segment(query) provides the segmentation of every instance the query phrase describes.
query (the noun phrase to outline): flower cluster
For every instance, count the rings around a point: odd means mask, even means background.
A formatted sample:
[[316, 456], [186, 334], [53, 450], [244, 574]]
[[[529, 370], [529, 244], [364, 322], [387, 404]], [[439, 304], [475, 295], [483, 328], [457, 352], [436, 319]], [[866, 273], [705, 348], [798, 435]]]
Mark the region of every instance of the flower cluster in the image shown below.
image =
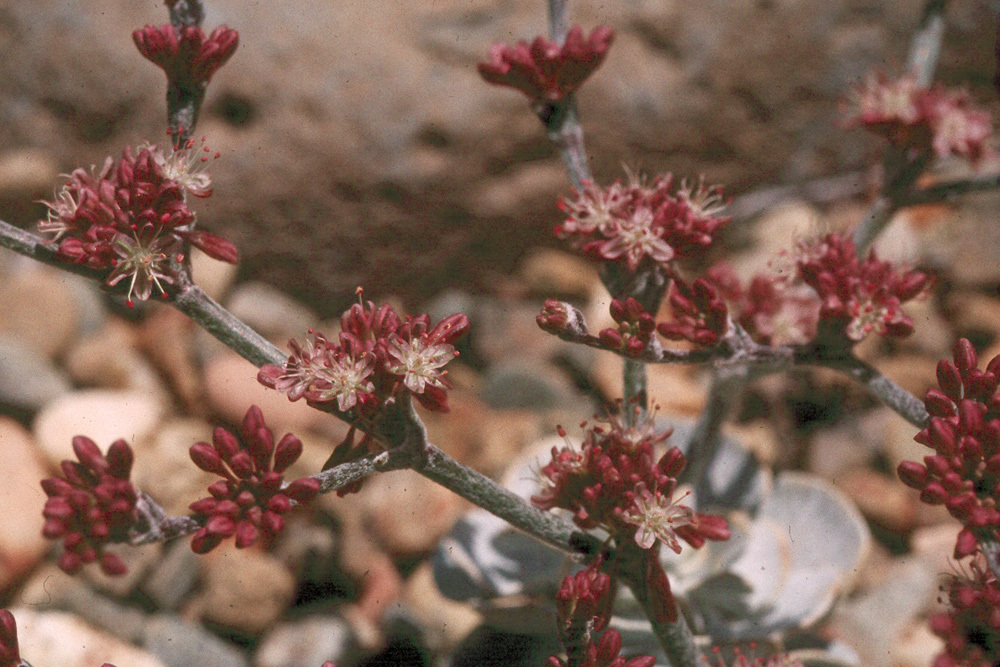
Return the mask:
[[400, 317], [391, 306], [384, 305], [376, 309], [372, 302], [352, 306], [341, 318], [341, 331], [336, 342], [330, 341], [320, 333], [311, 331], [305, 344], [289, 341], [292, 353], [284, 365], [265, 365], [257, 377], [262, 384], [288, 394], [290, 401], [302, 398], [319, 403], [336, 401], [339, 411], [353, 411], [356, 418], [369, 420], [402, 392], [411, 393], [426, 409], [447, 412], [446, 390], [451, 387], [442, 368], [459, 354], [451, 343], [467, 332], [469, 325], [467, 317], [461, 314], [451, 315], [432, 327], [428, 314]]
[[852, 341], [860, 341], [873, 331], [884, 336], [903, 337], [912, 333], [914, 326], [913, 320], [902, 311], [901, 305], [922, 293], [929, 284], [929, 276], [917, 271], [898, 272], [891, 262], [879, 260], [872, 250], [865, 259], [859, 257], [855, 244], [847, 235], [831, 234], [803, 246], [796, 265], [797, 277], [817, 293], [821, 303], [819, 315], [821, 324], [832, 332], [845, 335]]
[[647, 570], [649, 588], [661, 593], [658, 597], [664, 606], [664, 616], [669, 620], [676, 620], [676, 609], [669, 591], [669, 583], [655, 559], [660, 542], [679, 554], [681, 550], [679, 538], [698, 548], [707, 540], [726, 540], [729, 536], [728, 524], [722, 517], [696, 513], [675, 496], [677, 478], [685, 464], [685, 456], [674, 446], [657, 459], [653, 448], [669, 438], [669, 432], [656, 434], [650, 418], [635, 426], [626, 426], [616, 417], [611, 417], [606, 426], [594, 425], [587, 430], [581, 447], [552, 448], [552, 460], [541, 469], [543, 489], [530, 500], [541, 509], [561, 508], [572, 512], [574, 522], [583, 529], [602, 528], [622, 546], [630, 542], [647, 551], [652, 564]]
[[821, 302], [815, 291], [805, 284], [792, 284], [787, 281], [766, 275], [758, 275], [753, 278], [745, 292], [740, 292], [738, 298], [739, 324], [758, 342], [768, 345], [802, 345], [816, 337], [820, 316]]
[[204, 526], [196, 532], [192, 540], [192, 551], [202, 554], [212, 550], [224, 540], [234, 536], [237, 549], [253, 545], [260, 539], [270, 540], [280, 532], [284, 525], [283, 514], [292, 507], [292, 501], [303, 504], [314, 498], [320, 487], [319, 481], [311, 477], [301, 478], [283, 486], [283, 472], [301, 456], [303, 446], [296, 436], [287, 434], [276, 443], [257, 406], [252, 406], [245, 415], [242, 426], [242, 441], [221, 427], [215, 429], [212, 445], [201, 442], [190, 447], [190, 456], [198, 467], [223, 478], [208, 487], [211, 496], [197, 501], [189, 506], [196, 516], [204, 519]]
[[586, 38], [580, 26], [572, 26], [562, 46], [542, 36], [536, 37], [531, 44], [521, 41], [512, 46], [497, 42], [492, 48], [489, 61], [478, 63], [478, 71], [485, 80], [492, 84], [512, 87], [522, 92], [535, 102], [548, 103], [559, 101], [579, 88], [586, 79], [601, 65], [613, 39], [613, 30], [606, 26], [597, 27]]
[[854, 93], [852, 115], [848, 121], [849, 125], [859, 125], [885, 138], [893, 145], [925, 151], [933, 150], [940, 157], [956, 155], [975, 160], [981, 157], [985, 149], [985, 143], [992, 131], [989, 114], [975, 107], [967, 92], [919, 86], [912, 76], [891, 79], [881, 74], [871, 74]]
[[933, 449], [935, 453], [925, 457], [923, 463], [904, 461], [898, 466], [898, 474], [905, 484], [921, 491], [921, 500], [930, 504], [942, 504], [964, 525], [955, 546], [955, 558], [962, 558], [976, 553], [980, 536], [996, 539], [1000, 538], [1000, 453], [1000, 398], [996, 394], [1000, 372], [1000, 355], [990, 361], [985, 371], [978, 370], [976, 353], [970, 342], [962, 338], [954, 348], [953, 361], [943, 360], [937, 366], [938, 389], [931, 389], [926, 393], [925, 404], [931, 418], [928, 426], [917, 434], [914, 440]]
[[652, 667], [657, 663], [654, 656], [639, 656], [629, 659], [619, 656], [622, 642], [619, 632], [613, 628], [605, 631], [596, 645], [591, 639], [587, 642], [579, 659], [575, 660], [559, 658], [555, 656], [549, 657], [544, 667]]
[[75, 436], [71, 442], [78, 461], [62, 461], [61, 466], [63, 476], [44, 479], [40, 484], [48, 497], [43, 510], [44, 522], [43, 535], [49, 539], [62, 539], [64, 550], [58, 561], [59, 567], [71, 575], [83, 565], [98, 561], [102, 570], [109, 575], [122, 575], [127, 570], [124, 562], [115, 554], [103, 550], [106, 544], [125, 540], [136, 515], [137, 492], [129, 480], [133, 459], [133, 452], [124, 440], [115, 441], [104, 456], [93, 441], [83, 436]]
[[672, 340], [686, 340], [701, 346], [710, 346], [716, 344], [727, 333], [729, 325], [728, 308], [719, 291], [708, 279], [698, 277], [690, 287], [680, 280], [673, 280], [668, 299], [674, 316], [673, 320], [657, 324], [657, 331], [666, 338]]
[[936, 614], [930, 618], [930, 628], [945, 641], [945, 651], [934, 661], [934, 667], [993, 667], [1000, 655], [1000, 584], [988, 568], [982, 567], [974, 561], [971, 566], [971, 575], [953, 576], [949, 580], [948, 599], [952, 609], [948, 612]]
[[111, 287], [125, 280], [129, 283], [128, 299], [149, 299], [155, 287], [162, 296], [168, 296], [164, 285], [175, 282], [170, 262], [183, 248], [183, 242], [191, 243], [216, 259], [232, 263], [237, 261], [237, 251], [231, 243], [216, 235], [194, 229], [194, 215], [185, 202], [185, 191], [201, 197], [209, 195], [207, 175], [198, 171], [202, 156], [192, 157], [193, 144], [166, 154], [158, 147], [144, 147], [135, 156], [128, 147], [117, 164], [110, 157], [96, 174], [76, 169], [51, 203], [46, 201], [49, 211], [47, 219], [39, 222], [39, 230], [52, 235], [56, 259], [101, 270], [112, 269], [105, 282]]
[[[804, 667], [803, 662], [784, 654], [754, 657], [746, 653], [738, 647], [732, 650], [733, 656], [732, 660], [728, 661], [722, 655], [722, 649], [716, 646], [711, 649], [714, 657], [710, 660], [705, 660], [706, 667]], [[753, 653], [757, 647], [756, 642], [750, 642], [750, 648]]]
[[170, 82], [180, 85], [192, 87], [204, 86], [218, 69], [228, 61], [238, 47], [239, 37], [237, 32], [225, 26], [217, 27], [207, 38], [200, 27], [186, 26], [179, 30], [171, 24], [160, 26], [147, 26], [133, 32], [133, 39], [138, 49], [143, 56], [164, 70]]
[[633, 177], [627, 185], [618, 181], [604, 189], [590, 182], [579, 191], [574, 191], [574, 200], [564, 199], [558, 204], [568, 217], [555, 231], [557, 236], [568, 241], [575, 247], [599, 260], [622, 262], [633, 272], [650, 264], [666, 264], [678, 258], [696, 256], [712, 244], [718, 231], [730, 219], [719, 215], [724, 206], [718, 187], [706, 187], [702, 181], [696, 187], [682, 183], [678, 192], [673, 192], [673, 177], [668, 175], [654, 179], [648, 186]]

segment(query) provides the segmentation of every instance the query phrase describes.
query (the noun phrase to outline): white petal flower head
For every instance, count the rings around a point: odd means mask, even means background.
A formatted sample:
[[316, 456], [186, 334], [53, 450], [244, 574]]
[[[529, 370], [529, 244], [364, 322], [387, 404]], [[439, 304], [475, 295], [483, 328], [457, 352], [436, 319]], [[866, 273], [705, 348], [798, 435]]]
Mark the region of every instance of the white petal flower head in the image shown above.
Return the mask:
[[339, 410], [346, 411], [357, 405], [359, 394], [374, 392], [374, 385], [370, 380], [374, 367], [374, 355], [367, 354], [358, 360], [349, 355], [331, 359], [326, 365], [316, 369], [316, 375], [326, 386], [320, 393], [316, 400], [323, 401], [337, 399]]
[[628, 523], [637, 526], [635, 541], [642, 549], [650, 549], [658, 538], [676, 553], [682, 552], [676, 529], [694, 523], [694, 513], [691, 508], [659, 492], [652, 493], [641, 483], [636, 487], [637, 493], [631, 509], [623, 516]]
[[163, 171], [167, 178], [176, 182], [184, 191], [189, 192], [195, 197], [204, 198], [208, 197], [212, 194], [211, 177], [206, 171], [210, 157], [217, 158], [219, 153], [212, 155], [207, 146], [204, 146], [204, 137], [200, 146], [195, 146], [194, 140], [189, 140], [184, 147], [175, 149], [168, 153], [157, 147], [152, 151], [152, 158]]
[[423, 336], [407, 341], [395, 335], [388, 343], [388, 350], [391, 360], [397, 362], [388, 368], [393, 373], [403, 375], [404, 385], [411, 391], [418, 394], [423, 393], [427, 385], [443, 388], [448, 388], [443, 379], [445, 372], [440, 369], [459, 354], [451, 344], [441, 343], [428, 345]]
[[162, 296], [167, 296], [163, 283], [172, 284], [174, 280], [171, 274], [168, 259], [169, 252], [176, 240], [170, 236], [156, 236], [149, 240], [123, 234], [118, 234], [114, 239], [114, 250], [117, 255], [114, 271], [108, 276], [107, 284], [112, 287], [125, 278], [130, 280], [127, 302], [131, 307], [134, 298], [143, 301], [150, 298], [154, 285]]

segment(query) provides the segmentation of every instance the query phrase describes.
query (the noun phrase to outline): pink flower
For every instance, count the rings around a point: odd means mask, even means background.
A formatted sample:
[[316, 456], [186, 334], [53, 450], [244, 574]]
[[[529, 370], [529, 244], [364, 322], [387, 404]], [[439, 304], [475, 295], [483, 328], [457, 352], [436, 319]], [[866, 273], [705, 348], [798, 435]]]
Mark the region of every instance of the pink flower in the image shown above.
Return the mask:
[[237, 32], [225, 26], [217, 27], [207, 38], [200, 27], [187, 26], [178, 31], [172, 24], [160, 26], [147, 26], [133, 33], [133, 40], [143, 56], [164, 70], [169, 80], [181, 85], [202, 86], [208, 82], [212, 76], [234, 53], [238, 45], [239, 37]]
[[395, 374], [402, 375], [405, 386], [414, 394], [422, 394], [427, 386], [448, 388], [444, 381], [444, 373], [441, 369], [458, 354], [454, 347], [446, 343], [433, 344], [420, 336], [408, 341], [394, 335], [388, 342], [389, 370]]
[[934, 662], [935, 667], [994, 667], [1000, 654], [1000, 586], [990, 570], [975, 561], [970, 567], [971, 573], [950, 577], [948, 585], [948, 600], [952, 608], [944, 613], [936, 614], [930, 618], [930, 628], [945, 641], [944, 652]]
[[658, 491], [650, 492], [643, 483], [639, 483], [633, 493], [633, 505], [622, 514], [624, 520], [637, 527], [634, 538], [637, 545], [644, 549], [650, 549], [657, 540], [661, 541], [677, 554], [681, 552], [677, 529], [692, 524], [694, 520], [694, 513], [691, 508], [673, 499], [673, 489], [668, 486], [669, 494]]
[[226, 539], [234, 536], [237, 549], [253, 545], [262, 538], [270, 542], [284, 527], [283, 514], [292, 507], [292, 502], [305, 503], [314, 498], [320, 487], [319, 481], [310, 477], [300, 478], [287, 485], [283, 484], [283, 473], [302, 454], [302, 443], [289, 433], [276, 443], [257, 406], [252, 406], [245, 415], [242, 427], [242, 440], [222, 428], [217, 428], [213, 435], [213, 444], [197, 443], [190, 448], [191, 458], [198, 467], [223, 477], [208, 488], [210, 496], [195, 502], [190, 507], [195, 515], [204, 519], [204, 526], [194, 534], [191, 545], [195, 553], [208, 553]]
[[683, 184], [678, 192], [672, 194], [673, 177], [669, 175], [656, 178], [649, 186], [634, 178], [627, 185], [617, 182], [603, 189], [589, 182], [581, 191], [574, 192], [575, 200], [563, 199], [559, 204], [568, 217], [555, 231], [558, 237], [569, 241], [571, 245], [600, 260], [623, 262], [631, 272], [650, 264], [666, 265], [676, 259], [700, 255], [714, 240], [716, 233], [728, 219], [719, 216], [722, 206], [718, 188], [707, 188], [702, 184], [694, 188]]
[[892, 79], [882, 74], [871, 74], [853, 94], [853, 114], [847, 121], [847, 125], [859, 125], [885, 138], [894, 145], [924, 151], [932, 150], [940, 157], [958, 155], [975, 161], [981, 157], [992, 130], [989, 113], [975, 108], [968, 93], [964, 91], [919, 86], [913, 76]]
[[606, 26], [597, 27], [585, 38], [581, 26], [573, 26], [561, 46], [542, 36], [536, 37], [531, 44], [521, 41], [512, 46], [499, 43], [492, 47], [489, 61], [479, 63], [477, 67], [482, 77], [491, 84], [512, 87], [519, 90], [536, 102], [556, 102], [576, 90], [601, 64], [613, 39], [613, 30]]
[[119, 575], [127, 571], [124, 562], [115, 554], [103, 551], [105, 544], [124, 541], [135, 519], [136, 491], [129, 480], [134, 455], [124, 440], [118, 440], [109, 447], [107, 455], [103, 455], [93, 441], [83, 436], [75, 436], [72, 443], [78, 462], [63, 461], [61, 465], [63, 476], [42, 480], [41, 485], [48, 497], [43, 512], [45, 519], [43, 534], [48, 539], [63, 539], [64, 552], [59, 559], [59, 567], [72, 575], [83, 565], [99, 560], [101, 568], [106, 574]]

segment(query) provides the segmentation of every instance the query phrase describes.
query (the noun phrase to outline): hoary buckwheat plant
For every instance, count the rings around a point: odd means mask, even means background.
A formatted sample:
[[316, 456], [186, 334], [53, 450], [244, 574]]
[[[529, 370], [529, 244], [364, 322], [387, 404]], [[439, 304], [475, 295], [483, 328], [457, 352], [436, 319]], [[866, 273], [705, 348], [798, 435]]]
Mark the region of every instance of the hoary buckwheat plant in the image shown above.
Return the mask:
[[[193, 552], [204, 554], [231, 538], [239, 549], [270, 543], [284, 529], [286, 515], [326, 492], [350, 493], [377, 472], [405, 469], [424, 475], [571, 557], [575, 566], [555, 593], [553, 631], [565, 650], [546, 659], [545, 667], [652, 667], [656, 656], [622, 654], [623, 635], [613, 624], [619, 590], [629, 589], [670, 665], [799, 666], [809, 664], [782, 652], [753, 658], [738, 650], [728, 663], [719, 652], [703, 653], [690, 628], [690, 616], [674, 594], [663, 557], [700, 549], [733, 536], [728, 517], [702, 510], [696, 490], [718, 446], [721, 425], [747, 381], [802, 365], [831, 367], [857, 380], [919, 430], [915, 440], [933, 450], [922, 462], [902, 462], [898, 476], [929, 504], [943, 505], [962, 526], [953, 554], [962, 567], [947, 583], [947, 607], [929, 621], [946, 646], [935, 667], [1000, 663], [1000, 411], [998, 358], [980, 371], [974, 347], [963, 339], [937, 370], [938, 384], [921, 402], [856, 357], [853, 348], [868, 337], [904, 338], [918, 326], [905, 307], [928, 292], [931, 275], [880, 258], [868, 247], [896, 209], [986, 187], [982, 181], [960, 181], [919, 189], [915, 183], [935, 158], [956, 157], [980, 163], [989, 151], [990, 115], [976, 107], [969, 93], [931, 84], [937, 49], [915, 48], [907, 71], [897, 77], [873, 73], [851, 95], [846, 128], [863, 128], [887, 143], [882, 193], [853, 233], [833, 233], [792, 244], [786, 254], [791, 270], [740, 280], [728, 265], [716, 261], [729, 218], [725, 191], [693, 175], [633, 175], [602, 185], [589, 171], [575, 98], [612, 52], [613, 28], [567, 28], [565, 1], [549, 0], [551, 35], [494, 46], [477, 70], [486, 82], [523, 93], [565, 162], [570, 183], [557, 205], [564, 217], [553, 233], [566, 247], [594, 261], [610, 297], [610, 326], [592, 333], [577, 306], [547, 299], [536, 322], [546, 333], [623, 358], [622, 394], [604, 415], [580, 426], [577, 440], [560, 427], [565, 443], [539, 464], [538, 491], [527, 500], [460, 464], [429, 443], [414, 403], [431, 412], [448, 412], [449, 365], [460, 355], [455, 345], [476, 324], [460, 313], [432, 322], [428, 314], [407, 314], [362, 298], [341, 316], [338, 333], [304, 332], [283, 353], [213, 301], [194, 283], [189, 256], [194, 247], [223, 262], [237, 263], [237, 247], [198, 225], [195, 200], [213, 194], [208, 168], [217, 154], [191, 137], [211, 76], [232, 59], [239, 43], [238, 31], [222, 26], [203, 33], [204, 10], [198, 0], [167, 0], [171, 24], [137, 29], [132, 36], [139, 53], [167, 74], [167, 144], [128, 146], [98, 169], [76, 169], [57, 189], [35, 236], [0, 223], [0, 242], [12, 250], [99, 281], [107, 292], [133, 302], [156, 298], [178, 309], [258, 367], [260, 384], [346, 421], [350, 431], [315, 474], [285, 479], [304, 447], [292, 433], [276, 438], [258, 407], [249, 405], [238, 435], [219, 426], [210, 440], [189, 447], [194, 466], [217, 477], [187, 516], [171, 517], [129, 480], [135, 454], [123, 439], [105, 446], [80, 435], [72, 440], [76, 461], [63, 461], [59, 475], [45, 480], [44, 536], [63, 543], [58, 565], [69, 574], [95, 563], [108, 575], [124, 574], [127, 565], [109, 547], [116, 543], [142, 544], [190, 535]], [[645, 366], [658, 363], [703, 364], [717, 383], [739, 379], [730, 395], [708, 405], [684, 454], [649, 409]], [[0, 667], [21, 667], [15, 619], [0, 610]], [[915, 42], [925, 45], [945, 3], [931, 1]]]

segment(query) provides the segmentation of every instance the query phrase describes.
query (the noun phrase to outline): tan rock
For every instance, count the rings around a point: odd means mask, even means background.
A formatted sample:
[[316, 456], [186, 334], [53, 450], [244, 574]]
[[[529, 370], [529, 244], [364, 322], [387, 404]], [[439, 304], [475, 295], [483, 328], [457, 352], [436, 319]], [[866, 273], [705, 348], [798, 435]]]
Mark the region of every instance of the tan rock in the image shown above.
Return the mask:
[[202, 378], [194, 359], [193, 336], [196, 327], [192, 321], [182, 313], [172, 308], [163, 308], [158, 310], [145, 320], [139, 331], [138, 343], [146, 356], [168, 380], [172, 389], [191, 414], [202, 414], [204, 409]]
[[194, 418], [180, 418], [166, 421], [157, 428], [155, 432], [141, 442], [141, 456], [137, 457], [133, 473], [133, 480], [138, 488], [149, 494], [171, 514], [186, 514], [191, 503], [206, 496], [208, 486], [219, 478], [196, 467], [189, 457], [189, 448], [197, 442], [211, 442], [213, 427], [210, 423]]
[[582, 257], [565, 252], [546, 248], [540, 248], [528, 254], [522, 262], [519, 270], [519, 274], [533, 294], [546, 298], [565, 299], [569, 298], [586, 299], [600, 282], [595, 262]]
[[903, 629], [897, 637], [891, 650], [893, 667], [932, 667], [936, 659], [944, 650], [944, 640], [933, 633], [926, 622], [921, 621], [913, 623]]
[[916, 522], [916, 492], [906, 487], [898, 480], [868, 469], [856, 469], [844, 473], [837, 480], [837, 486], [853, 500], [866, 518], [894, 531], [906, 531], [913, 528]]
[[468, 505], [453, 492], [434, 482], [411, 471], [402, 471], [377, 475], [367, 481], [361, 492], [366, 504], [369, 525], [377, 542], [393, 557], [410, 557], [429, 553]]
[[192, 275], [196, 283], [208, 296], [217, 301], [223, 298], [229, 291], [235, 279], [238, 269], [237, 265], [227, 263], [212, 258], [196, 248], [192, 248], [191, 257]]
[[65, 365], [72, 378], [79, 385], [109, 389], [138, 391], [166, 398], [165, 389], [155, 370], [145, 358], [136, 350], [135, 331], [129, 324], [117, 319], [109, 319], [99, 332], [76, 342], [66, 355]]
[[17, 622], [20, 654], [34, 664], [43, 665], [59, 665], [63, 667], [91, 667], [105, 663], [135, 667], [164, 667], [164, 663], [151, 654], [131, 646], [109, 634], [97, 630], [75, 617], [65, 612], [49, 611], [39, 612], [22, 607], [11, 610]]
[[192, 602], [192, 609], [199, 617], [233, 630], [253, 635], [261, 632], [274, 624], [291, 602], [295, 591], [295, 580], [280, 561], [265, 553], [253, 548], [238, 550], [228, 541], [203, 560], [203, 588], [197, 599]]
[[71, 341], [79, 326], [80, 316], [72, 291], [68, 286], [70, 278], [54, 269], [47, 267], [38, 266], [16, 274], [0, 284], [0, 334], [17, 338], [44, 355], [54, 358], [63, 353]]
[[103, 451], [115, 440], [123, 438], [132, 445], [151, 434], [164, 414], [164, 407], [159, 398], [144, 392], [93, 389], [79, 391], [64, 395], [49, 405], [38, 414], [33, 426], [35, 440], [50, 463], [57, 466], [64, 459], [76, 460], [72, 450], [72, 438], [77, 435], [83, 435], [92, 439]]
[[482, 617], [471, 604], [463, 603], [448, 599], [441, 594], [434, 581], [433, 570], [429, 562], [425, 562], [407, 578], [402, 594], [401, 601], [407, 610], [413, 614], [423, 630], [428, 647], [433, 651], [448, 654], [481, 623]]
[[0, 488], [0, 591], [12, 586], [22, 574], [34, 567], [43, 558], [49, 543], [40, 535], [43, 522], [42, 512], [46, 497], [40, 486], [40, 481], [49, 476], [37, 454], [29, 433], [15, 421], [7, 418], [0, 418], [0, 470], [4, 470], [4, 481]]

